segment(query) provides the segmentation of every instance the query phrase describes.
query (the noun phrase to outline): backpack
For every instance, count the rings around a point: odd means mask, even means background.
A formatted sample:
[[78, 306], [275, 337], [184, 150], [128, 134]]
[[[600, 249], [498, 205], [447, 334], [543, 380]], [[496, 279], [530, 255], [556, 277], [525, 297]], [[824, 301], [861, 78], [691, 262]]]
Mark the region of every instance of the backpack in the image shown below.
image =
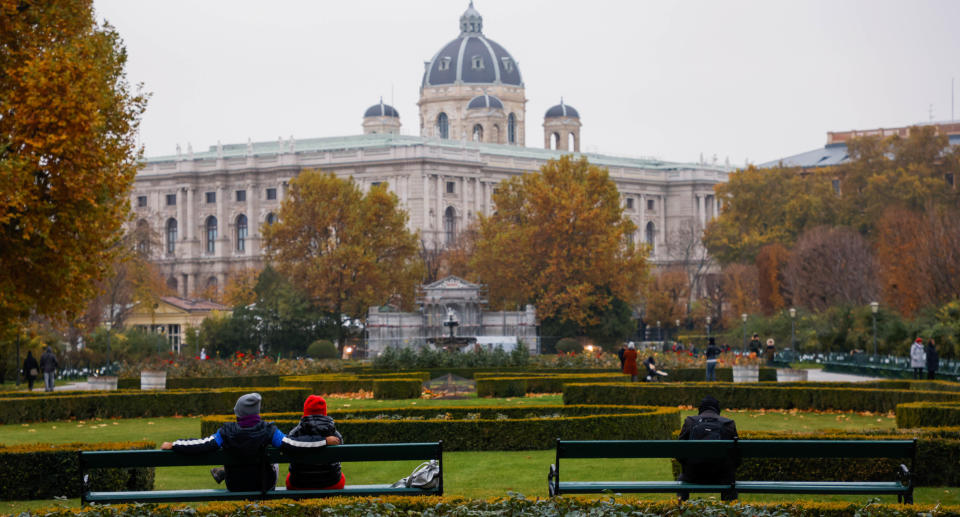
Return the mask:
[[429, 490], [435, 489], [439, 483], [439, 474], [440, 468], [437, 460], [431, 460], [420, 465], [409, 476], [398, 481], [391, 485], [393, 487], [419, 488]]
[[709, 417], [700, 417], [697, 422], [692, 428], [690, 434], [689, 440], [721, 440], [725, 439], [723, 431], [723, 426], [717, 418]]

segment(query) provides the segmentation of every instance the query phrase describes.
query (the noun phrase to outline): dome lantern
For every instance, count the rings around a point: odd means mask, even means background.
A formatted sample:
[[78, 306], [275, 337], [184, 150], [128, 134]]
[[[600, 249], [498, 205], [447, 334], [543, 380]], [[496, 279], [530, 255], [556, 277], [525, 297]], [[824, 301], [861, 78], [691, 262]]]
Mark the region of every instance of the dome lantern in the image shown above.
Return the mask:
[[471, 0], [468, 7], [460, 18], [461, 35], [482, 34], [482, 17], [478, 11], [474, 8], [472, 0]]

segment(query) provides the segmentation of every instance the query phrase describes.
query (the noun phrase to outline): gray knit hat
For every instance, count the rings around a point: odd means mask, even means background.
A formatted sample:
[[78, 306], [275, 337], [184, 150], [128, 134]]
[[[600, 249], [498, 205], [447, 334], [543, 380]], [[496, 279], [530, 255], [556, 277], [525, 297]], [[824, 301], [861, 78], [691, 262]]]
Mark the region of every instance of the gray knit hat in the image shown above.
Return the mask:
[[235, 414], [238, 418], [253, 415], [260, 415], [261, 402], [262, 398], [259, 393], [250, 393], [244, 395], [239, 398], [234, 408]]

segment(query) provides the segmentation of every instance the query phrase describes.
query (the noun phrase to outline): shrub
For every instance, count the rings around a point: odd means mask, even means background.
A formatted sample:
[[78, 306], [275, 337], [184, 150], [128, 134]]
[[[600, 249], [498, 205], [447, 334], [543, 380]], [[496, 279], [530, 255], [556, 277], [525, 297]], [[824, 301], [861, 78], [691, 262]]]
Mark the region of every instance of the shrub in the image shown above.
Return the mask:
[[705, 395], [711, 395], [720, 400], [724, 407], [750, 409], [805, 409], [822, 410], [827, 409], [857, 411], [893, 411], [897, 404], [918, 401], [960, 401], [960, 393], [940, 391], [923, 391], [885, 388], [881, 383], [874, 383], [873, 387], [864, 387], [854, 383], [751, 383], [745, 384], [692, 382], [688, 383], [648, 383], [564, 384], [563, 395], [565, 404], [602, 404], [647, 405], [668, 403], [673, 404], [697, 404]]
[[[210, 377], [193, 377], [167, 378], [166, 383], [167, 389], [190, 389], [213, 388], [246, 387], [279, 387], [280, 375], [252, 375], [250, 376]], [[140, 378], [118, 379], [118, 389], [140, 389]]]
[[389, 380], [373, 380], [373, 391], [375, 399], [400, 399], [419, 398], [422, 392], [423, 381], [419, 379], [391, 379]]
[[560, 393], [563, 389], [563, 384], [573, 382], [623, 382], [627, 380], [623, 374], [617, 373], [585, 374], [574, 374], [508, 375], [496, 377], [478, 373], [476, 378], [477, 394], [481, 397], [521, 397], [528, 393]]
[[[228, 388], [224, 389], [143, 391], [88, 392], [58, 392], [44, 397], [32, 396], [15, 397], [9, 396], [0, 398], [0, 424], [7, 424], [24, 422], [98, 418], [128, 418], [198, 414], [218, 414], [232, 408], [239, 396], [252, 391], [248, 388]], [[300, 410], [310, 391], [302, 388], [256, 388], [263, 398], [262, 407], [266, 410]]]
[[566, 354], [574, 353], [578, 354], [583, 352], [583, 347], [577, 339], [567, 337], [559, 340], [556, 344], [556, 349], [558, 352], [562, 352]]
[[321, 339], [310, 344], [307, 349], [307, 355], [312, 358], [317, 359], [337, 359], [339, 355], [336, 345], [329, 340]]
[[[390, 373], [362, 374], [343, 373], [339, 374], [324, 374], [305, 376], [282, 377], [280, 381], [282, 386], [301, 387], [309, 389], [312, 393], [319, 394], [342, 393], [350, 393], [362, 390], [367, 391], [374, 391], [374, 384], [376, 380], [399, 379], [416, 380], [421, 384], [431, 378], [427, 372], [388, 372]], [[417, 390], [416, 396], [411, 398], [419, 398], [421, 391]]]
[[268, 501], [253, 503], [247, 501], [199, 503], [185, 509], [183, 504], [114, 505], [79, 508], [50, 508], [22, 514], [55, 517], [140, 517], [147, 514], [159, 517], [180, 517], [187, 515], [245, 517], [249, 516], [298, 517], [306, 515], [371, 515], [395, 517], [417, 515], [500, 515], [521, 516], [588, 515], [598, 516], [617, 515], [695, 515], [773, 517], [843, 517], [856, 516], [913, 517], [920, 515], [955, 515], [960, 513], [960, 506], [922, 505], [881, 505], [872, 500], [866, 503], [793, 501], [774, 503], [726, 503], [705, 499], [697, 499], [682, 503], [669, 499], [655, 501], [607, 496], [596, 498], [525, 498], [518, 493], [507, 497], [497, 497], [486, 500], [457, 497], [421, 496], [413, 497], [339, 498]]
[[960, 426], [960, 401], [956, 402], [917, 402], [898, 404], [896, 408], [896, 420], [898, 428], [938, 427], [947, 426]]
[[[549, 449], [555, 446], [555, 439], [668, 439], [680, 424], [679, 409], [658, 407], [584, 406], [490, 407], [453, 406], [432, 408], [389, 408], [338, 410], [333, 415], [338, 429], [349, 443], [383, 443], [443, 441], [444, 451], [469, 450], [522, 450]], [[300, 413], [263, 414], [263, 419], [274, 421], [281, 429], [289, 430], [299, 422]], [[213, 434], [222, 424], [234, 420], [231, 415], [204, 417], [201, 422], [201, 435]]]
[[387, 348], [373, 359], [373, 368], [378, 369], [395, 371], [400, 370], [446, 368], [485, 368], [526, 367], [531, 363], [530, 353], [524, 344], [520, 343], [514, 350], [507, 352], [499, 347], [492, 350], [480, 349], [475, 351], [465, 352], [450, 352], [424, 347], [416, 349], [410, 347], [398, 348]]
[[[50, 499], [57, 496], [78, 497], [82, 491], [78, 450], [108, 450], [153, 449], [156, 444], [146, 441], [103, 443], [95, 444], [73, 443], [56, 445], [42, 443], [4, 447], [0, 447], [0, 500]], [[89, 472], [91, 487], [98, 491], [153, 490], [154, 468], [118, 468], [114, 469], [97, 469]]]

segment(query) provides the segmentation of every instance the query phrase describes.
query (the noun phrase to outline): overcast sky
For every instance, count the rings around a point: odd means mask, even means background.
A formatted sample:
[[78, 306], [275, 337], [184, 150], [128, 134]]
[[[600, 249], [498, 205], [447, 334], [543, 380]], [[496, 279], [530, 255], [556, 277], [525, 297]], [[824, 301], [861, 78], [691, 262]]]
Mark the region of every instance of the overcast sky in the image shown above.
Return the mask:
[[[543, 112], [562, 98], [581, 112], [583, 150], [677, 161], [697, 161], [701, 153], [741, 167], [746, 159], [756, 164], [824, 146], [827, 131], [897, 126], [930, 120], [951, 119], [951, 77], [955, 77], [956, 115], [960, 118], [960, 1], [795, 1], [476, 0], [475, 5], [484, 18], [484, 35], [504, 46], [517, 61], [527, 90], [527, 146], [541, 147]], [[140, 132], [147, 156], [173, 154], [177, 143], [199, 150], [222, 143], [347, 135], [361, 133], [362, 113], [381, 96], [400, 111], [403, 134], [419, 134], [417, 103], [424, 62], [459, 34], [459, 19], [467, 0], [238, 1], [94, 0], [98, 17], [116, 26], [129, 52], [128, 74], [131, 82], [142, 82], [152, 95]]]

